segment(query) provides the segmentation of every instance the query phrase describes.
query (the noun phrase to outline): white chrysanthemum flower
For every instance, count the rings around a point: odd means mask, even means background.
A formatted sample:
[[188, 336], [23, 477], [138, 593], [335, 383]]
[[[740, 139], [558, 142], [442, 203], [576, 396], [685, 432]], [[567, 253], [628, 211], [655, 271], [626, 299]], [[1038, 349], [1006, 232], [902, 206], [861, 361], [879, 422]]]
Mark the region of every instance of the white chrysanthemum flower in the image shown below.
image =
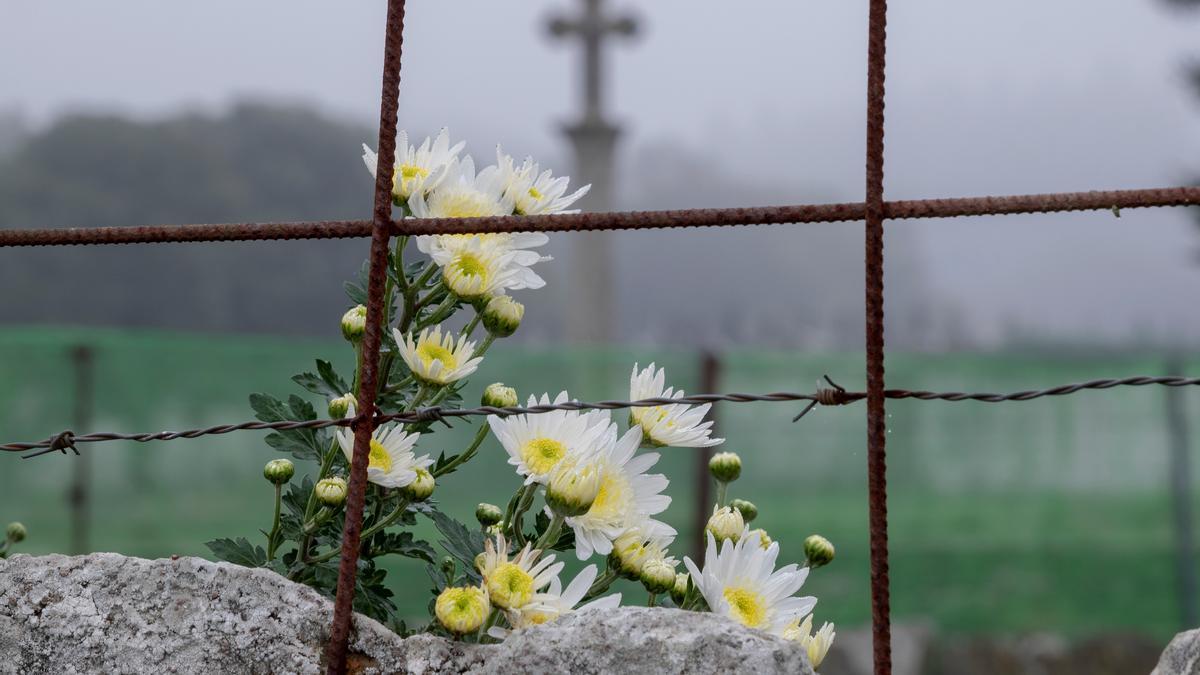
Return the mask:
[[529, 267], [529, 255], [538, 260], [542, 257], [531, 251], [505, 249], [486, 235], [462, 235], [467, 237], [446, 250], [451, 252], [442, 265], [442, 277], [446, 287], [460, 297], [471, 300], [504, 294], [509, 290], [542, 288], [546, 282]]
[[[703, 421], [712, 404], [694, 406], [677, 404], [655, 407], [635, 407], [630, 409], [630, 424], [642, 427], [644, 444], [655, 447], [708, 447], [720, 444], [725, 440], [711, 437], [712, 421]], [[630, 399], [634, 401], [653, 398], [679, 398], [684, 396], [684, 391], [667, 387], [664, 391], [665, 379], [665, 369], [656, 369], [654, 363], [640, 371], [635, 363], [630, 381]]]
[[471, 357], [475, 350], [475, 343], [468, 340], [466, 336], [460, 336], [456, 342], [454, 336], [448, 332], [443, 335], [440, 325], [431, 329], [425, 328], [414, 342], [412, 334], [404, 335], [394, 328], [393, 333], [400, 355], [416, 378], [424, 382], [441, 385], [457, 381], [474, 373], [483, 357]]
[[612, 423], [599, 443], [599, 450], [589, 462], [594, 462], [601, 477], [599, 493], [587, 513], [577, 517], [565, 519], [565, 523], [575, 531], [577, 557], [584, 561], [594, 553], [606, 555], [612, 551], [612, 542], [633, 527], [641, 527], [649, 536], [674, 536], [675, 530], [664, 523], [650, 519], [650, 516], [663, 512], [670, 505], [671, 497], [659, 493], [667, 488], [668, 480], [661, 474], [645, 474], [659, 459], [658, 453], [648, 453], [635, 457], [641, 438], [641, 429], [631, 429], [617, 440], [617, 425]]
[[504, 639], [513, 631], [550, 622], [575, 611], [618, 607], [621, 600], [621, 594], [615, 594], [594, 600], [579, 607], [575, 607], [584, 597], [597, 576], [597, 569], [595, 565], [589, 565], [582, 570], [564, 590], [558, 577], [553, 578], [547, 590], [535, 595], [530, 603], [518, 610], [511, 610], [504, 613], [513, 630], [497, 627], [490, 628], [487, 634], [498, 639]]
[[444, 175], [435, 188], [427, 194], [415, 192], [408, 202], [414, 218], [465, 218], [512, 215], [512, 200], [504, 194], [504, 181], [497, 166], [489, 166], [478, 172], [471, 156], [460, 159], [452, 158], [445, 167]]
[[[552, 411], [547, 413], [520, 415], [506, 417], [488, 416], [488, 422], [493, 432], [509, 455], [509, 463], [515, 467], [518, 473], [526, 477], [526, 484], [546, 483], [554, 468], [564, 461], [572, 463], [588, 460], [596, 451], [610, 423], [606, 411], [592, 411], [585, 413], [574, 411]], [[539, 403], [537, 396], [530, 396], [528, 406], [551, 404], [551, 400], [544, 393]], [[568, 394], [564, 390], [553, 400], [554, 405], [568, 401]]]
[[[401, 425], [386, 425], [375, 428], [369, 447], [368, 481], [384, 487], [391, 488], [402, 488], [413, 482], [417, 476], [416, 470], [426, 468], [434, 462], [427, 454], [417, 458], [412, 450], [419, 437], [416, 433], [406, 434]], [[342, 450], [348, 461], [352, 461], [354, 441], [354, 431], [346, 426], [337, 430], [337, 439]], [[351, 406], [349, 416], [354, 417], [354, 410]]]
[[[392, 195], [399, 204], [405, 202], [414, 194], [423, 194], [437, 186], [446, 175], [448, 166], [456, 159], [466, 143], [460, 142], [451, 147], [447, 129], [443, 128], [435, 139], [426, 138], [419, 147], [409, 146], [407, 131], [401, 131], [398, 136], [395, 157]], [[377, 153], [364, 144], [363, 160], [372, 175], [376, 175], [378, 159]]]
[[709, 533], [703, 571], [689, 557], [684, 560], [694, 583], [704, 597], [713, 613], [726, 616], [746, 626], [779, 635], [795, 620], [811, 612], [816, 603], [816, 597], [792, 597], [800, 588], [808, 576], [808, 569], [790, 564], [778, 570], [774, 569], [779, 550], [778, 543], [773, 543], [764, 550], [754, 538], [744, 535], [736, 543], [728, 540], [722, 543], [718, 554], [716, 540]]
[[515, 213], [519, 215], [536, 215], [578, 213], [578, 209], [568, 210], [569, 207], [588, 193], [591, 186], [587, 185], [566, 196], [565, 193], [570, 179], [566, 176], [555, 178], [550, 170], [539, 172], [540, 166], [528, 156], [520, 167], [515, 166], [513, 157], [505, 154], [497, 147], [497, 165], [504, 182], [505, 194], [512, 199]]
[[810, 614], [801, 621], [795, 620], [783, 631], [782, 635], [785, 639], [799, 642], [806, 650], [810, 663], [814, 669], [818, 668], [827, 654], [836, 635], [833, 624], [825, 621], [816, 634], [812, 634], [812, 615]]
[[485, 544], [485, 550], [481, 558], [476, 562], [492, 604], [506, 610], [518, 610], [532, 602], [536, 593], [554, 581], [564, 566], [561, 562], [555, 563], [555, 555], [549, 555], [539, 560], [541, 550], [532, 550], [532, 544], [528, 544], [510, 561], [508, 557], [508, 544], [502, 534], [496, 534], [495, 542], [488, 540]]

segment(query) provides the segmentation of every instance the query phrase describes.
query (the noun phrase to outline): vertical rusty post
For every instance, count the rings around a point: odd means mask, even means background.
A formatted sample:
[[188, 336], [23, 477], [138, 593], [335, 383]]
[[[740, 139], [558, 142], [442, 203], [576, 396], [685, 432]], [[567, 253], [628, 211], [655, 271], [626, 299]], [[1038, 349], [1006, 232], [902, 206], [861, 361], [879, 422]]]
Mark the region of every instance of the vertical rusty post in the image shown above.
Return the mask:
[[870, 539], [870, 568], [874, 667], [876, 675], [891, 675], [890, 609], [888, 567], [886, 465], [886, 425], [884, 383], [884, 266], [883, 243], [884, 99], [887, 0], [870, 0], [869, 12], [866, 155], [865, 248], [865, 293], [869, 529]]
[[354, 427], [355, 437], [351, 464], [333, 621], [330, 638], [326, 653], [327, 671], [330, 675], [344, 675], [347, 667], [346, 658], [352, 615], [367, 477], [369, 446], [374, 426], [379, 354], [381, 342], [386, 274], [392, 211], [393, 160], [395, 151], [404, 8], [404, 0], [389, 0], [384, 54], [373, 223], [369, 273], [366, 324], [360, 352], [359, 417]]
[[[714, 453], [713, 448], [697, 448], [694, 480], [696, 491], [694, 530], [696, 536], [692, 554], [694, 560], [703, 560], [706, 548], [704, 533], [713, 506], [712, 481], [708, 466], [710, 459]], [[700, 391], [704, 393], [714, 393], [719, 391], [720, 361], [713, 352], [706, 350], [700, 355], [701, 369]], [[709, 418], [713, 421], [713, 435], [716, 436], [717, 420], [715, 407], [710, 410]]]
[[[71, 513], [69, 550], [76, 556], [89, 552], [89, 488], [91, 481], [91, 452], [85, 452], [73, 458], [73, 476], [67, 497]], [[72, 348], [71, 355], [74, 374], [74, 397], [73, 424], [75, 429], [86, 430], [91, 427], [93, 392], [93, 350], [87, 345], [80, 344]]]

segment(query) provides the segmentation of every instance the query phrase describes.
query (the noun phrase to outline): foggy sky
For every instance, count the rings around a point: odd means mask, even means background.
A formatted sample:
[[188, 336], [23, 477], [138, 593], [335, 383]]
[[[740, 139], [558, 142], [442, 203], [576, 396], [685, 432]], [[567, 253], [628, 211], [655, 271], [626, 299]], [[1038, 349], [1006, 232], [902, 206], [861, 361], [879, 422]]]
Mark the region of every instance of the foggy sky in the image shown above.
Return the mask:
[[[901, 198], [1162, 186], [1183, 183], [1200, 172], [1200, 103], [1185, 86], [1183, 66], [1200, 55], [1200, 17], [1169, 11], [1153, 0], [979, 3], [915, 0], [890, 7], [886, 195]], [[644, 27], [639, 38], [614, 50], [610, 111], [627, 127], [624, 161], [634, 161], [640, 149], [675, 145], [711, 164], [712, 171], [764, 186], [763, 192], [837, 201], [862, 198], [866, 1], [720, 3], [657, 0], [609, 4], [635, 12]], [[0, 110], [19, 109], [37, 126], [68, 110], [101, 109], [154, 117], [191, 107], [219, 107], [244, 96], [297, 99], [371, 125], [377, 117], [384, 2], [216, 1], [201, 4], [61, 0], [53, 3], [5, 3], [0, 13]], [[1200, 238], [1182, 210], [1052, 215], [891, 223], [889, 239], [904, 238], [921, 252], [926, 283], [964, 308], [986, 334], [1016, 320], [1049, 334], [1181, 334], [1200, 339], [1200, 266], [1192, 264]], [[488, 157], [497, 140], [515, 154], [533, 153], [567, 168], [556, 126], [575, 111], [575, 49], [547, 40], [542, 23], [553, 11], [574, 10], [574, 2], [410, 1], [401, 98], [401, 126], [424, 132], [448, 124], [476, 156]]]

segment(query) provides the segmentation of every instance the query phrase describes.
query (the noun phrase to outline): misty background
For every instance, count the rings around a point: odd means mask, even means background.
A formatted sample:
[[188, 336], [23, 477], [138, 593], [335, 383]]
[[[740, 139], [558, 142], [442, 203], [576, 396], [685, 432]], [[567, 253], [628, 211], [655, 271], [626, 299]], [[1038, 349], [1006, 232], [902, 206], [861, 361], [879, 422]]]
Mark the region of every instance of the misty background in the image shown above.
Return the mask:
[[[82, 2], [9, 6], [0, 32], [5, 88], [0, 93], [0, 225], [19, 227], [367, 217], [371, 190], [357, 144], [375, 144], [382, 6], [219, 2], [199, 9], [146, 2], [102, 8]], [[1097, 9], [1081, 1], [980, 6], [930, 1], [894, 7], [889, 22], [887, 197], [896, 199], [1176, 185], [1191, 181], [1200, 115], [1187, 72], [1199, 17], [1147, 0]], [[748, 9], [665, 1], [621, 6], [639, 19], [639, 36], [608, 45], [608, 101], [625, 132], [617, 160], [617, 208], [633, 209], [847, 201], [862, 197], [865, 7], [855, 3], [760, 2]], [[934, 350], [1044, 341], [1192, 345], [1199, 336], [1197, 238], [1184, 209], [974, 218], [888, 224], [888, 338], [898, 348]], [[712, 346], [754, 343], [784, 347], [857, 348], [861, 341], [861, 226], [852, 223], [616, 234], [618, 340]], [[335, 282], [358, 269], [364, 242], [307, 242], [66, 251], [0, 251], [0, 276], [11, 290], [0, 303], [6, 323], [55, 322], [329, 335], [343, 301]], [[570, 3], [416, 3], [408, 10], [400, 125], [420, 135], [446, 125], [481, 162], [490, 160], [495, 143], [568, 173], [572, 164], [558, 127], [577, 113], [578, 46], [548, 39], [544, 21]], [[571, 253], [559, 235], [544, 270], [551, 284], [531, 307], [527, 341], [560, 338]], [[71, 36], [66, 50], [45, 38], [53, 33]]]

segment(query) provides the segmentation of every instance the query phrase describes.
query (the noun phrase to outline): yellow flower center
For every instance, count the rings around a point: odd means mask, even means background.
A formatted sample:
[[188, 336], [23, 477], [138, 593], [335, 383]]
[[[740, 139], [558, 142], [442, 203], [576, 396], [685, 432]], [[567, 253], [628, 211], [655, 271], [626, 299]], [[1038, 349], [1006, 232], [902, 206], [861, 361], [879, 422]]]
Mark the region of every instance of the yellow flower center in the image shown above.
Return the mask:
[[390, 455], [378, 440], [372, 438], [369, 447], [369, 468], [377, 468], [385, 472], [391, 471], [392, 466], [392, 461]]
[[428, 340], [421, 343], [417, 348], [416, 353], [427, 368], [432, 365], [433, 360], [440, 361], [445, 369], [453, 369], [457, 367], [458, 362], [454, 355], [450, 350], [433, 340]]
[[408, 181], [418, 177], [423, 178], [427, 177], [430, 172], [428, 169], [419, 166], [406, 164], [400, 166], [400, 175], [404, 181]]
[[526, 604], [532, 599], [534, 588], [534, 580], [525, 570], [513, 563], [504, 563], [495, 569], [487, 580], [487, 587], [489, 595], [493, 603], [502, 608], [509, 609], [516, 609]]
[[497, 215], [497, 205], [483, 193], [469, 189], [462, 190], [453, 190], [437, 193], [438, 198], [435, 204], [431, 204], [431, 209], [435, 216], [451, 218], [464, 218]]
[[541, 611], [531, 611], [526, 613], [525, 618], [528, 623], [532, 625], [541, 625], [553, 619], [555, 615], [549, 612]]
[[616, 471], [607, 471], [601, 481], [601, 485], [598, 494], [586, 516], [602, 519], [611, 519], [618, 518], [624, 514], [628, 501], [629, 486], [627, 481], [621, 473]]
[[528, 191], [529, 196], [536, 200], [540, 200], [545, 196], [535, 187], [531, 186]]
[[531, 473], [536, 474], [543, 474], [549, 472], [566, 454], [567, 450], [565, 444], [550, 438], [536, 438], [525, 443], [522, 449], [522, 458]]
[[723, 595], [730, 607], [730, 612], [733, 618], [747, 627], [756, 628], [764, 628], [766, 621], [766, 607], [761, 596], [755, 592], [742, 588], [730, 587], [723, 590]]
[[478, 256], [472, 253], [463, 252], [453, 258], [451, 264], [454, 269], [464, 276], [470, 276], [484, 278], [487, 274], [488, 267], [485, 261]]

